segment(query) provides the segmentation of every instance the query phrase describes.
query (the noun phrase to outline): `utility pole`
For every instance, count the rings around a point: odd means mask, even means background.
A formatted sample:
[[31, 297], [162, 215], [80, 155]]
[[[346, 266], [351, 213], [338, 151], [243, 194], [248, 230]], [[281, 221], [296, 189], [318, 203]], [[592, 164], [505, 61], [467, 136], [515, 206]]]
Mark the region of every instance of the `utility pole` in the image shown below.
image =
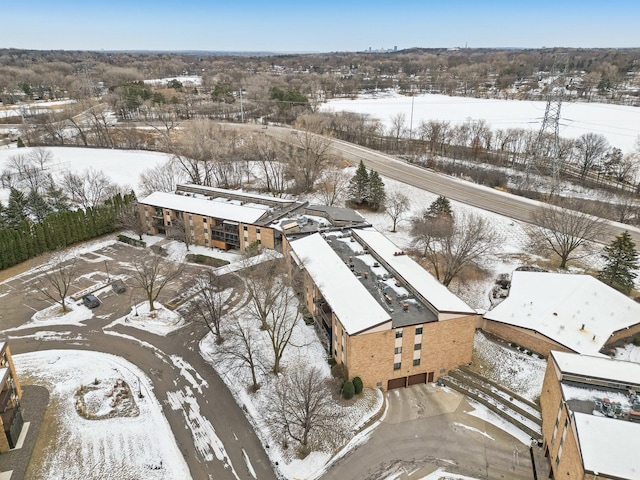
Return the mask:
[[239, 93], [240, 101], [241, 120], [241, 123], [244, 123], [245, 121], [243, 105], [242, 88], [242, 86], [240, 86], [240, 95]]

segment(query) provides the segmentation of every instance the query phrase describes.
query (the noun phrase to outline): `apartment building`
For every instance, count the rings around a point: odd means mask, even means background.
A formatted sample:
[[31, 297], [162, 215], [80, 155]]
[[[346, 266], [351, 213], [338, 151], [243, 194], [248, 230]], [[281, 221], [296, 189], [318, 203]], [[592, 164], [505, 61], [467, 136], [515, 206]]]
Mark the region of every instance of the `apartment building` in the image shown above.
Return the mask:
[[0, 435], [0, 453], [8, 451], [15, 447], [24, 424], [20, 404], [20, 400], [22, 397], [22, 390], [15, 369], [8, 344], [5, 342], [0, 342], [0, 423], [3, 429], [3, 435]]
[[552, 351], [549, 356], [540, 401], [542, 411], [544, 446], [551, 468], [551, 479], [586, 480], [605, 479], [628, 480], [640, 478], [640, 463], [637, 457], [637, 442], [640, 435], [640, 364], [599, 357]]
[[337, 362], [347, 366], [350, 376], [360, 376], [365, 386], [381, 388], [385, 390], [416, 384], [435, 381], [449, 370], [471, 361], [475, 325], [478, 318], [475, 311], [451, 292], [383, 235], [372, 228], [352, 229], [301, 236], [288, 236], [285, 241], [285, 254], [304, 274], [304, 298], [307, 307], [313, 314], [327, 350]]

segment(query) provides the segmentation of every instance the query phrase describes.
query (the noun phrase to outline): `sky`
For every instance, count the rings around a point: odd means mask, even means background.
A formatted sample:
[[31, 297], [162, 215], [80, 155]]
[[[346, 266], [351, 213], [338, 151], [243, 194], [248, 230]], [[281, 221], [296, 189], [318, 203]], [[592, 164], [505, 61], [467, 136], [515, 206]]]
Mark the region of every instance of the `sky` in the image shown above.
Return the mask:
[[496, 0], [448, 0], [346, 1], [238, 0], [234, 1], [202, 0], [114, 0], [107, 2], [79, 0], [31, 0], [25, 9], [4, 17], [0, 31], [0, 48], [84, 50], [204, 50], [227, 51], [310, 52], [353, 51], [419, 47], [518, 47], [529, 48], [552, 47], [640, 47], [640, 36], [637, 25], [640, 18], [640, 2], [636, 0], [612, 0], [603, 3], [592, 0], [542, 0], [523, 2]]

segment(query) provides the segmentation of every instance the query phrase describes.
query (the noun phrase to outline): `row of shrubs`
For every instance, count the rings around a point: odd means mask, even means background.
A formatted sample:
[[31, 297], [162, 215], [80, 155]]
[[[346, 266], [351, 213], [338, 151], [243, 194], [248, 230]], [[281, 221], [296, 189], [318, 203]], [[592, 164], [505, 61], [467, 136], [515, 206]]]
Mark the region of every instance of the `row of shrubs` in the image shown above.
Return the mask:
[[119, 234], [117, 238], [120, 241], [127, 244], [140, 247], [146, 247], [146, 242], [136, 239], [129, 237], [123, 234]]

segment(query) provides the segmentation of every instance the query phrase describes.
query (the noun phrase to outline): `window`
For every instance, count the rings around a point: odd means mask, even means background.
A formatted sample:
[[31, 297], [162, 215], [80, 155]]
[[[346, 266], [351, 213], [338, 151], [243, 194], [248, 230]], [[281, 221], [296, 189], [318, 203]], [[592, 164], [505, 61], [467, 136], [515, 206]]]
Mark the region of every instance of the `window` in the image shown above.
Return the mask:
[[401, 368], [401, 363], [394, 363], [394, 370], [400, 370]]
[[415, 333], [415, 335], [421, 335], [423, 332], [423, 327], [417, 327]]
[[193, 220], [193, 218], [192, 214], [189, 214], [189, 220]]
[[248, 226], [246, 225], [244, 225], [243, 228], [244, 231], [248, 231]]
[[208, 229], [205, 228], [204, 230], [204, 234], [207, 234], [208, 233]]
[[203, 223], [207, 223], [207, 218], [203, 218]]
[[394, 354], [401, 354], [402, 352], [402, 347], [396, 347], [394, 350]]
[[414, 359], [413, 362], [413, 366], [419, 366], [420, 364], [420, 359]]
[[402, 338], [403, 334], [402, 330], [396, 330], [395, 338]]
[[258, 245], [262, 244], [261, 243], [261, 241], [259, 238], [257, 241]]
[[421, 348], [422, 344], [420, 343], [414, 345], [414, 351], [418, 351], [422, 349]]
[[259, 227], [256, 227], [256, 233], [259, 234], [260, 234], [261, 230]]

